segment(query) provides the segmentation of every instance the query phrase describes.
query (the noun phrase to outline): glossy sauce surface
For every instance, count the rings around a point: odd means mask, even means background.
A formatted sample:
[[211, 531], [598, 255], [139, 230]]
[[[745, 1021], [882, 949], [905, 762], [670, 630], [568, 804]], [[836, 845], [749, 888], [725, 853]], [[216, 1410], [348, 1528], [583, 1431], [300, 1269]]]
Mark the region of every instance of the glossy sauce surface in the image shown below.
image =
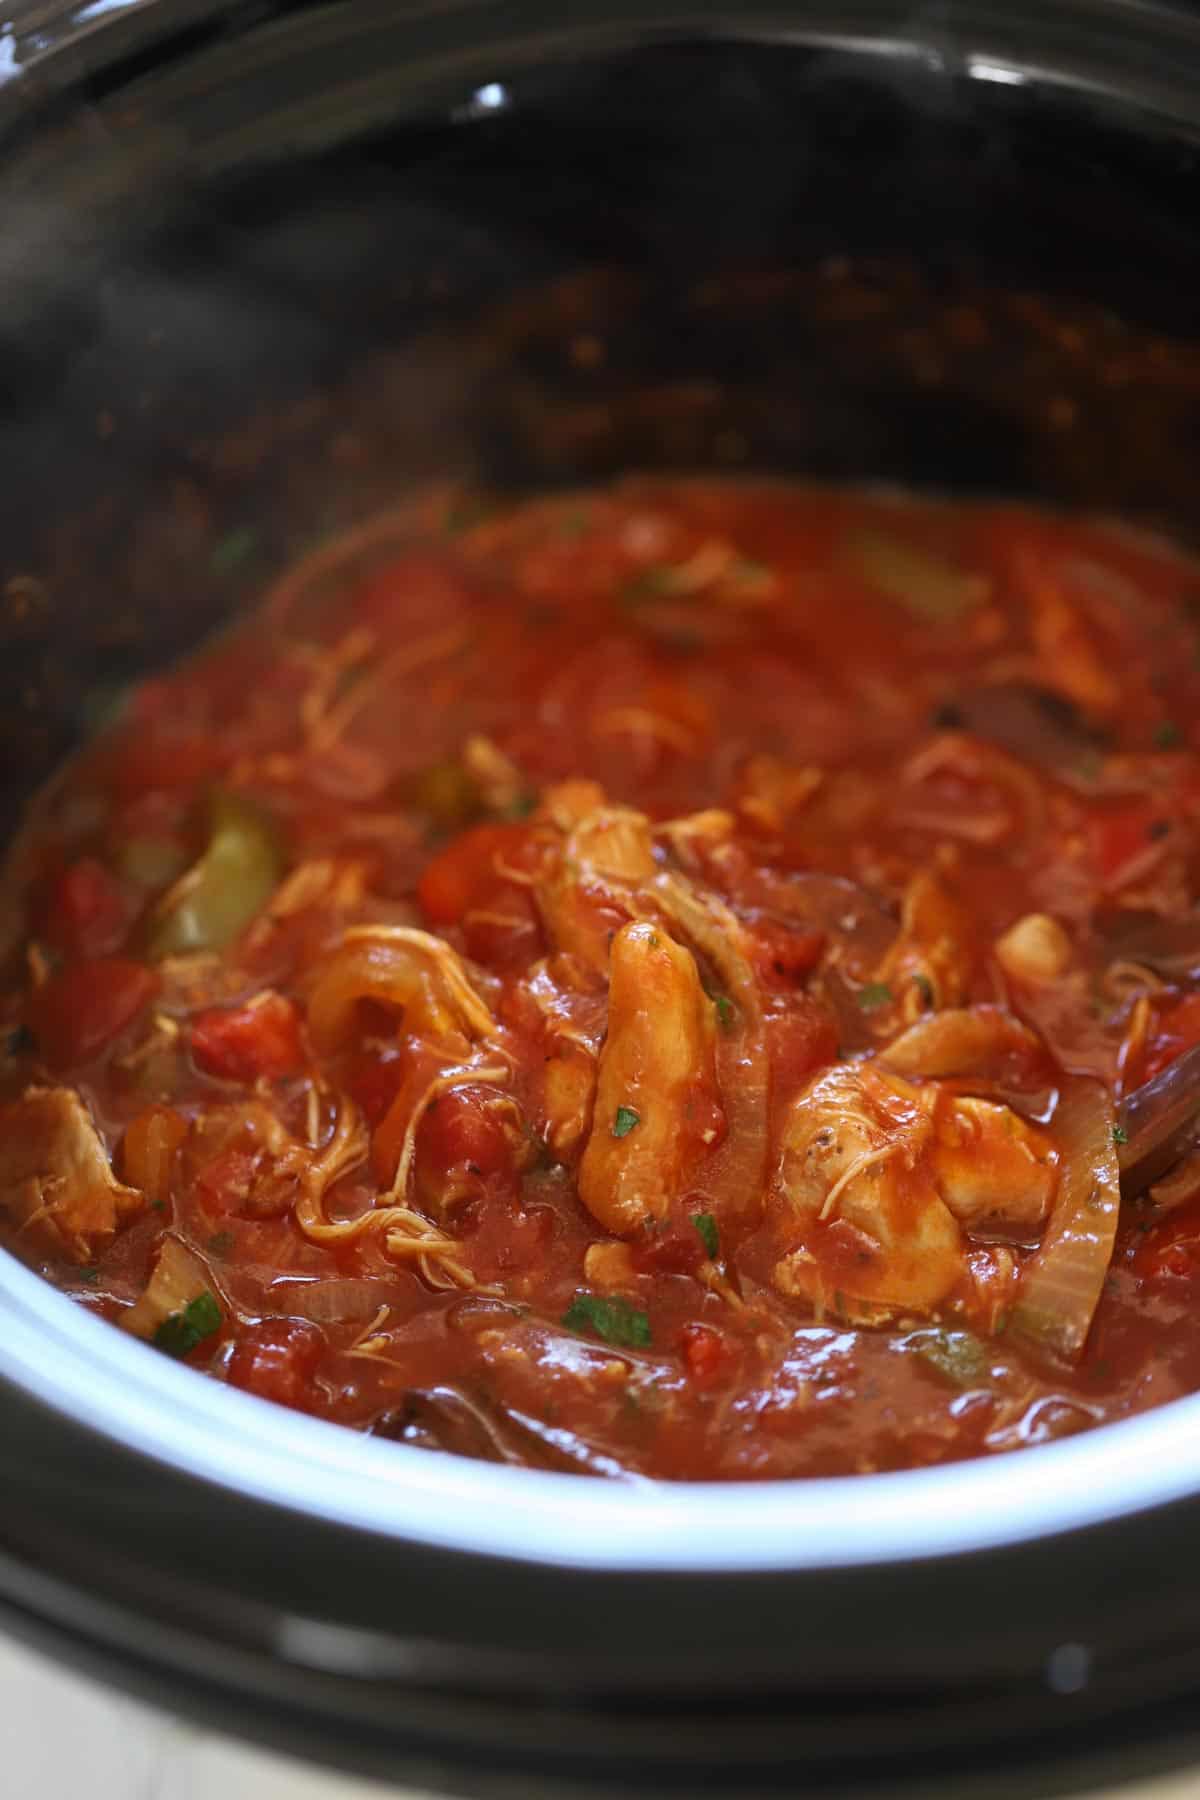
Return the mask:
[[1170, 547], [1099, 524], [1016, 510], [770, 484], [655, 479], [505, 509], [434, 493], [329, 544], [286, 574], [251, 621], [178, 671], [146, 685], [39, 805], [6, 877], [17, 925], [5, 981], [0, 1210], [5, 1243], [86, 1306], [219, 1379], [332, 1419], [435, 1449], [607, 1475], [752, 1478], [897, 1468], [1016, 1448], [1140, 1410], [1200, 1387], [1200, 1169], [1185, 1161], [1118, 1210], [1119, 1099], [1200, 1039], [1196, 568]]

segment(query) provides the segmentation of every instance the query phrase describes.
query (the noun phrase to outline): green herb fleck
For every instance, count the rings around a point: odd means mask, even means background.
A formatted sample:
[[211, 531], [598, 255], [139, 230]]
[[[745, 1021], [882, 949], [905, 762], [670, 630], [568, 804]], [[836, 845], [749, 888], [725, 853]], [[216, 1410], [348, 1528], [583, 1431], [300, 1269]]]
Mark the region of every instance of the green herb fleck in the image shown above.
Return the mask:
[[651, 598], [669, 595], [676, 591], [676, 571], [669, 565], [651, 565], [639, 571], [626, 581], [621, 591], [621, 598], [624, 603], [634, 605]]
[[165, 1202], [161, 1199], [156, 1199], [151, 1202], [151, 1210], [161, 1213], [165, 1211]]
[[557, 523], [557, 527], [560, 537], [570, 540], [580, 537], [588, 530], [591, 521], [587, 508], [575, 506], [562, 513]]
[[158, 1326], [153, 1339], [155, 1347], [176, 1358], [184, 1357], [220, 1328], [222, 1317], [220, 1306], [211, 1292], [206, 1290], [195, 1298], [180, 1312], [171, 1315]]
[[242, 526], [232, 530], [218, 541], [210, 556], [210, 567], [213, 573], [219, 575], [230, 573], [249, 558], [257, 547], [257, 533], [251, 526]]
[[935, 1002], [935, 995], [933, 985], [928, 976], [922, 973], [916, 973], [912, 978], [913, 984], [917, 990], [923, 1007], [927, 1010], [933, 1009]]
[[99, 1280], [99, 1270], [95, 1267], [80, 1268], [78, 1272], [80, 1280], [89, 1285], [93, 1285]]
[[1121, 1147], [1129, 1142], [1127, 1130], [1121, 1124], [1115, 1124], [1112, 1128], [1112, 1139], [1114, 1144]]
[[648, 1347], [652, 1341], [648, 1315], [619, 1297], [605, 1298], [585, 1292], [578, 1292], [563, 1317], [563, 1324], [573, 1331], [593, 1334], [611, 1344], [637, 1348]]
[[1179, 726], [1174, 721], [1163, 721], [1155, 728], [1154, 739], [1156, 747], [1166, 750], [1178, 747], [1182, 741], [1182, 733]]
[[882, 982], [872, 982], [861, 988], [858, 997], [858, 1003], [864, 1010], [871, 1011], [890, 1004], [893, 997], [889, 984]]
[[690, 1215], [691, 1221], [700, 1236], [708, 1256], [712, 1260], [717, 1260], [720, 1252], [719, 1233], [715, 1217], [710, 1213], [699, 1213]]
[[228, 1230], [221, 1230], [209, 1237], [206, 1246], [209, 1252], [218, 1256], [227, 1256], [234, 1246], [234, 1237], [232, 1232]]
[[733, 564], [731, 572], [735, 581], [749, 584], [760, 582], [770, 574], [768, 566], [759, 560], [746, 556], [738, 556]]
[[913, 1334], [901, 1342], [911, 1348], [939, 1374], [954, 1385], [964, 1389], [976, 1387], [987, 1380], [990, 1370], [990, 1359], [983, 1343], [971, 1332], [964, 1330], [951, 1330], [938, 1328]]
[[722, 1030], [731, 1030], [736, 1018], [736, 1010], [733, 1003], [727, 995], [718, 994], [712, 997], [718, 1023]]
[[25, 1024], [18, 1024], [7, 1032], [4, 1045], [5, 1055], [10, 1058], [28, 1054], [36, 1048], [35, 1036]]
[[640, 1115], [637, 1111], [630, 1107], [623, 1105], [617, 1108], [611, 1129], [613, 1138], [621, 1139], [627, 1136], [640, 1122]]
[[529, 817], [538, 805], [539, 795], [535, 788], [529, 787], [520, 790], [501, 811], [501, 816], [508, 820], [519, 821]]

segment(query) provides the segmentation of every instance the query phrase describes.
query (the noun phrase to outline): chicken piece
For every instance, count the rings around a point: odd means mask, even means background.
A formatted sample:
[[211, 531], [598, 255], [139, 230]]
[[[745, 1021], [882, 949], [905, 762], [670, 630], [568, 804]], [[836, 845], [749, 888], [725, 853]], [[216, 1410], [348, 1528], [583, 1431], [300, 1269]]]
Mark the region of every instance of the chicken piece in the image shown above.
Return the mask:
[[969, 1096], [945, 1100], [936, 1111], [937, 1137], [932, 1156], [933, 1177], [943, 1200], [962, 1226], [975, 1236], [1007, 1236], [1023, 1241], [1035, 1241], [1046, 1221], [1056, 1184], [1057, 1156], [1046, 1134], [1025, 1121], [1009, 1107]]
[[650, 881], [656, 870], [649, 821], [643, 813], [624, 807], [602, 806], [587, 814], [570, 830], [560, 853], [552, 858], [534, 886], [535, 895], [548, 935], [557, 948], [577, 956], [586, 966], [599, 973], [607, 971], [610, 942], [615, 928], [634, 914], [634, 890]]
[[597, 1061], [578, 1045], [564, 1041], [546, 1058], [542, 1070], [541, 1134], [557, 1161], [566, 1161], [582, 1143], [591, 1125], [597, 1085]]
[[821, 1076], [795, 1101], [785, 1128], [777, 1185], [792, 1245], [773, 1270], [774, 1282], [785, 1295], [810, 1298], [820, 1307], [851, 1319], [883, 1318], [897, 1312], [924, 1314], [933, 1311], [960, 1279], [964, 1268], [961, 1229], [937, 1190], [927, 1164], [934, 1133], [932, 1114], [938, 1091], [934, 1086], [918, 1087], [867, 1065], [843, 1064]]
[[592, 972], [564, 952], [536, 963], [521, 986], [522, 994], [536, 1011], [543, 1035], [543, 1052], [539, 1070], [540, 1092], [535, 1099], [535, 1130], [558, 1160], [567, 1161], [581, 1148], [591, 1124], [600, 1048], [606, 1024], [607, 998], [603, 983]]
[[904, 1020], [911, 1023], [929, 1008], [940, 1009], [960, 1006], [966, 996], [973, 960], [971, 917], [939, 876], [931, 870], [923, 870], [911, 880], [904, 897], [900, 933], [876, 969], [874, 979], [889, 989]]
[[593, 1124], [580, 1169], [579, 1195], [593, 1217], [614, 1235], [629, 1235], [648, 1223], [665, 1221], [691, 1154], [702, 1147], [705, 1118], [711, 1119], [716, 1090], [714, 1067], [714, 1008], [702, 990], [694, 957], [660, 926], [635, 921], [619, 930], [612, 946], [608, 1036], [602, 1051]]
[[488, 738], [480, 734], [472, 734], [467, 738], [462, 750], [462, 766], [474, 784], [485, 805], [493, 812], [506, 813], [519, 806], [529, 793], [529, 785], [518, 766]]
[[767, 833], [781, 834], [807, 804], [825, 780], [824, 772], [816, 767], [794, 764], [762, 752], [751, 757], [741, 772], [737, 805], [739, 813], [753, 825]]
[[563, 833], [567, 834], [584, 819], [605, 805], [606, 797], [603, 788], [596, 782], [583, 778], [570, 778], [547, 788], [543, 793], [540, 812]]
[[0, 1205], [20, 1231], [46, 1250], [82, 1265], [92, 1260], [112, 1239], [122, 1224], [146, 1204], [142, 1193], [117, 1181], [93, 1121], [78, 1094], [67, 1087], [33, 1088], [0, 1112]]
[[949, 1094], [935, 1082], [914, 1083], [869, 1063], [840, 1065], [819, 1077], [793, 1104], [784, 1133], [774, 1203], [790, 1247], [774, 1268], [774, 1281], [784, 1294], [806, 1297], [846, 1318], [870, 1323], [901, 1313], [932, 1314], [967, 1274], [963, 1229], [1029, 1240], [1046, 1220], [1055, 1181], [1055, 1156], [1048, 1139], [1005, 1106]]
[[1028, 591], [1031, 632], [1039, 660], [1039, 677], [1045, 686], [1064, 695], [1086, 712], [1106, 716], [1114, 713], [1121, 703], [1122, 687], [1119, 676], [1107, 664], [1081, 608], [1072, 603], [1053, 579], [1039, 572], [1028, 576]]
[[589, 1245], [584, 1256], [584, 1279], [590, 1288], [603, 1292], [628, 1290], [634, 1285], [636, 1277], [629, 1244], [604, 1240]]
[[1047, 913], [1030, 913], [1017, 920], [994, 944], [994, 955], [1006, 974], [1014, 979], [1035, 984], [1054, 981], [1064, 974], [1072, 961], [1071, 941], [1061, 924]]

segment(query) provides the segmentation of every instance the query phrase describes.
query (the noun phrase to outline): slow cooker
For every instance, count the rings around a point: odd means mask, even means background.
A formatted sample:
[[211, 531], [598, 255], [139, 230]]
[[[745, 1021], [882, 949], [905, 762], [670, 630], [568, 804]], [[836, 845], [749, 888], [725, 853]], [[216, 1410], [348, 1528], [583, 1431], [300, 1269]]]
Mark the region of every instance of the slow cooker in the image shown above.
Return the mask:
[[[639, 467], [746, 468], [1020, 496], [1109, 511], [1195, 539], [1200, 477], [1200, 20], [1188, 8], [1126, 0], [766, 0], [746, 6], [683, 0], [96, 0], [85, 6], [23, 5], [0, 26], [0, 501], [4, 571], [0, 697], [4, 826], [131, 678], [177, 655], [245, 604], [304, 537], [436, 473], [524, 492]], [[167, 1708], [315, 1759], [452, 1793], [517, 1796], [621, 1793], [1000, 1794], [1067, 1791], [1186, 1763], [1200, 1753], [1199, 1398], [1078, 1439], [968, 1466], [800, 1484], [652, 1486], [482, 1466], [340, 1431], [203, 1381], [103, 1327], [6, 1256], [0, 1259], [0, 1605], [5, 1629]], [[219, 585], [195, 555], [195, 508], [234, 531], [255, 524], [255, 554]]]

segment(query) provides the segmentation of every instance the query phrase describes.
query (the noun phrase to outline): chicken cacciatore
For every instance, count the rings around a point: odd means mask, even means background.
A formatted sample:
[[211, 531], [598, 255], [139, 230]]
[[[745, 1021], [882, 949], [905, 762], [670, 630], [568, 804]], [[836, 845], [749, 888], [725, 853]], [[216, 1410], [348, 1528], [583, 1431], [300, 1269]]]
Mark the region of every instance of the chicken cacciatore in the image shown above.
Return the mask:
[[6, 1246], [94, 1314], [230, 1386], [388, 1439], [492, 1460], [620, 1477], [753, 1478], [878, 1471], [939, 1463], [1053, 1439], [1200, 1389], [1200, 1031], [1200, 574], [1179, 551], [1112, 526], [1023, 510], [762, 482], [651, 478], [509, 506], [439, 491], [344, 532], [288, 569], [247, 622], [174, 672], [143, 684], [34, 808], [8, 866], [0, 1110], [0, 1233]]

